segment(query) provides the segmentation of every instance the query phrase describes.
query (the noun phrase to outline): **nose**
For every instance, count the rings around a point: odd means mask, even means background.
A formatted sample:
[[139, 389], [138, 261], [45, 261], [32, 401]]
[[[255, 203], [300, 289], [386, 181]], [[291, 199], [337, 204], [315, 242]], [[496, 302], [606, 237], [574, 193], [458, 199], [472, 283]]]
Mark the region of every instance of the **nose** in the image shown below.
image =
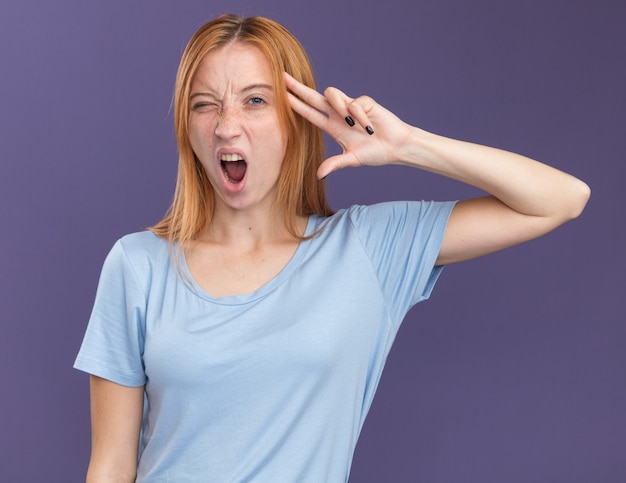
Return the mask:
[[230, 139], [236, 137], [241, 133], [240, 114], [237, 110], [230, 107], [222, 109], [215, 128], [215, 135], [223, 139]]

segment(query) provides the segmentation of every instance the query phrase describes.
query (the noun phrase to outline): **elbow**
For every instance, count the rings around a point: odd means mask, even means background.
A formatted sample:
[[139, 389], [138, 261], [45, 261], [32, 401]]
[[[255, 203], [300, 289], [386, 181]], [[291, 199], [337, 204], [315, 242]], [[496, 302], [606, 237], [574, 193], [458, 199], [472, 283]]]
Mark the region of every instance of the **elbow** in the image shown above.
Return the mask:
[[563, 218], [562, 222], [564, 223], [578, 218], [582, 213], [591, 195], [591, 189], [586, 183], [580, 180], [576, 179], [568, 193], [562, 214]]
[[584, 181], [578, 180], [577, 186], [576, 193], [573, 197], [572, 206], [571, 219], [574, 219], [581, 215], [591, 195], [591, 188]]

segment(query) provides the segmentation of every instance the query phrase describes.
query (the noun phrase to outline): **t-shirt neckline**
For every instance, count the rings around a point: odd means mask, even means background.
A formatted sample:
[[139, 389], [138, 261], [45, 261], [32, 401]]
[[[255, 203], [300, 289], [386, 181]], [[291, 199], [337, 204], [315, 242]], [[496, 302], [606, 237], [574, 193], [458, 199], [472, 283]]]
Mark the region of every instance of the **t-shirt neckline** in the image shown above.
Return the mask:
[[[208, 293], [198, 284], [189, 271], [186, 261], [184, 250], [181, 250], [181, 264], [187, 288], [200, 298], [215, 304], [226, 305], [243, 305], [254, 301], [264, 297], [274, 290], [289, 278], [293, 272], [299, 265], [310, 245], [310, 240], [301, 240], [294, 253], [287, 263], [277, 275], [261, 286], [256, 291], [241, 294], [219, 297], [215, 297]], [[316, 223], [314, 222], [315, 215], [309, 215], [304, 233], [305, 237], [314, 233]]]

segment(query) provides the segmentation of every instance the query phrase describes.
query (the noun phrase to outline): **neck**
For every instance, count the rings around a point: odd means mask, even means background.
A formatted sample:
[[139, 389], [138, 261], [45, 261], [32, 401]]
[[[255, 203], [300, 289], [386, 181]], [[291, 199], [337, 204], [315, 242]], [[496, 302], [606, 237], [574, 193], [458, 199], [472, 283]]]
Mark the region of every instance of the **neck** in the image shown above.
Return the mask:
[[[244, 211], [222, 208], [215, 211], [210, 223], [201, 237], [207, 241], [245, 247], [256, 246], [266, 243], [272, 243], [278, 241], [294, 240], [293, 236], [288, 231], [282, 216], [272, 209], [249, 211]], [[307, 217], [298, 217], [296, 224], [298, 233], [303, 236], [306, 227]]]

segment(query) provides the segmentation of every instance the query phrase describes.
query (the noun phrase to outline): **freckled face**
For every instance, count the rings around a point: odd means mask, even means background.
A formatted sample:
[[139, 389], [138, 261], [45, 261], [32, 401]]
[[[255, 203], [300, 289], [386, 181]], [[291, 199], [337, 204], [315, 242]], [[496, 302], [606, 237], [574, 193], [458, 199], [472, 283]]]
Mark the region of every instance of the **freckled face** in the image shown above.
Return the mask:
[[276, 195], [276, 186], [286, 148], [286, 137], [280, 127], [275, 99], [273, 80], [269, 64], [264, 55], [257, 47], [240, 41], [220, 48], [206, 55], [200, 64], [191, 84], [189, 129], [191, 146], [206, 172], [216, 194], [216, 209], [227, 208], [241, 210], [270, 206]]

